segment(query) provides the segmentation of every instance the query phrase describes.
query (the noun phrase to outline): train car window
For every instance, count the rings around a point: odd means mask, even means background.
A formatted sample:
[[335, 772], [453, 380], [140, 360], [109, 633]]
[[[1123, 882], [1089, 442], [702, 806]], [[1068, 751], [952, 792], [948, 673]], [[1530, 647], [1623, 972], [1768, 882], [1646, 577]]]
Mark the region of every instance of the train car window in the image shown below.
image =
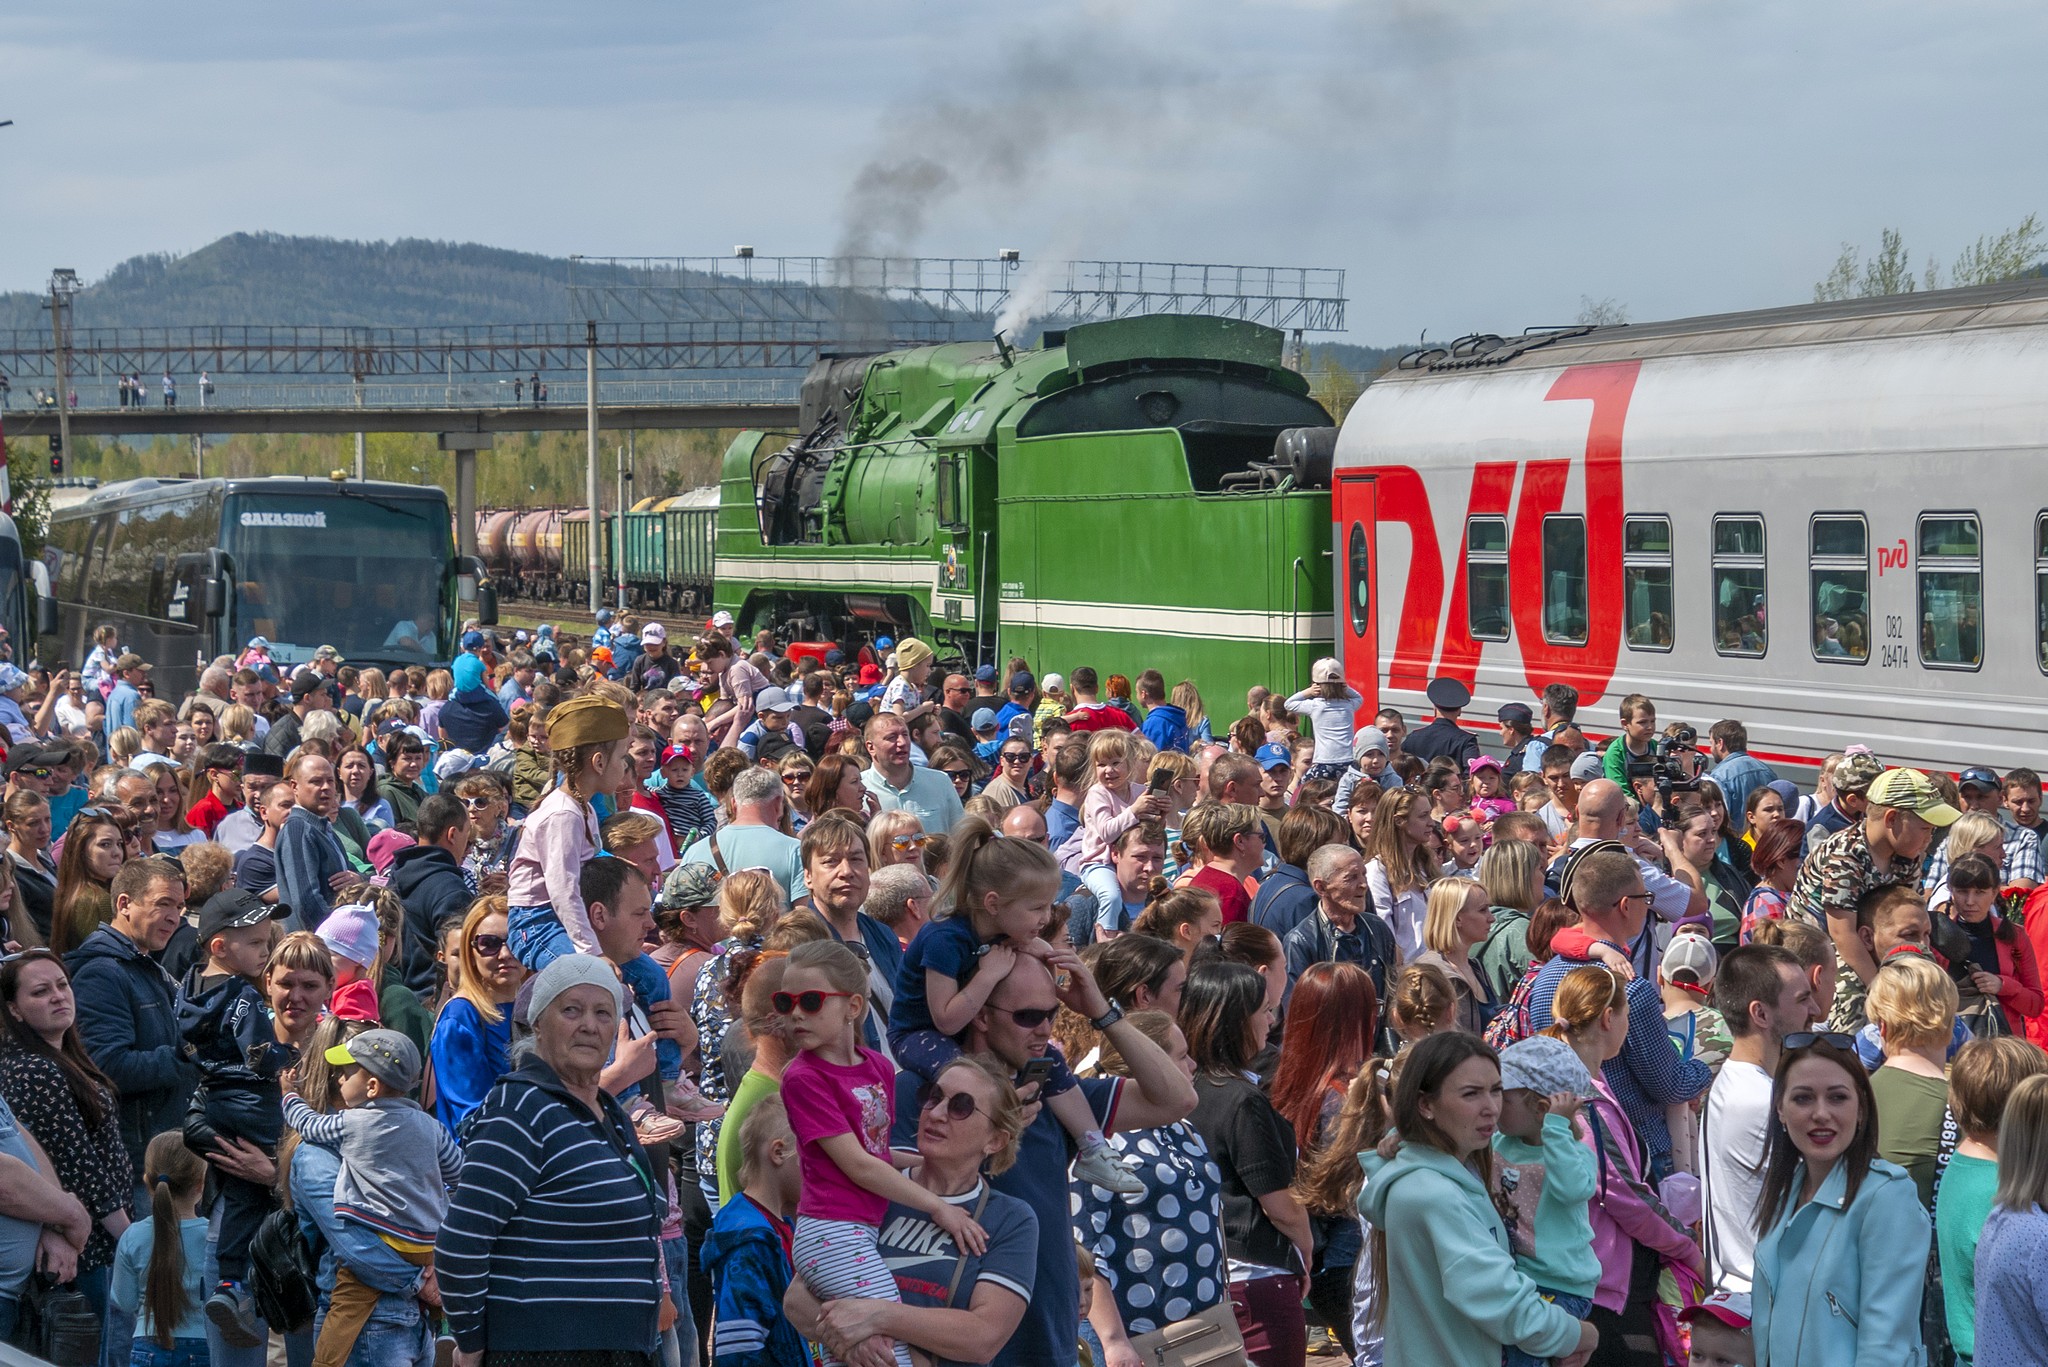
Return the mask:
[[1546, 516], [1542, 526], [1543, 626], [1545, 641], [1555, 644], [1585, 644], [1588, 629], [1586, 528], [1583, 516]]
[[1861, 515], [1824, 515], [1815, 516], [1810, 527], [1810, 609], [1812, 620], [1812, 650], [1817, 661], [1861, 665], [1868, 660], [1870, 633], [1868, 606], [1869, 569], [1867, 524]]
[[2044, 673], [2048, 675], [2048, 512], [2037, 516], [2036, 537], [2037, 647], [2037, 663]]
[[1713, 525], [1713, 551], [1711, 563], [1715, 609], [1715, 648], [1719, 654], [1733, 656], [1763, 656], [1768, 646], [1767, 578], [1765, 530], [1762, 517], [1751, 515], [1716, 516]]
[[1660, 515], [1632, 515], [1624, 518], [1624, 586], [1625, 638], [1631, 650], [1669, 651], [1673, 643], [1673, 563], [1670, 519]]
[[1982, 551], [1979, 519], [1973, 514], [1946, 513], [1923, 515], [1919, 520], [1918, 595], [1922, 664], [1934, 668], [1977, 669], [1982, 663]]
[[1475, 640], [1506, 641], [1510, 636], [1508, 546], [1507, 523], [1505, 517], [1473, 517], [1466, 524], [1468, 631]]

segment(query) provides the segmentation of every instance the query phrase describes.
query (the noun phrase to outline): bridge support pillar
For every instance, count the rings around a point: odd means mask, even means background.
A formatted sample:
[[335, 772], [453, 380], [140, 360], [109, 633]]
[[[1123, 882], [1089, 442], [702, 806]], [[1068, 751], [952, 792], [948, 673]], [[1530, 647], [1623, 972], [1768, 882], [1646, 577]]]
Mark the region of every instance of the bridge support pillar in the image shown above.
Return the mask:
[[474, 557], [477, 553], [476, 526], [476, 461], [478, 452], [491, 449], [494, 441], [493, 434], [477, 432], [440, 433], [438, 444], [441, 450], [452, 452], [455, 459], [455, 516], [458, 554]]

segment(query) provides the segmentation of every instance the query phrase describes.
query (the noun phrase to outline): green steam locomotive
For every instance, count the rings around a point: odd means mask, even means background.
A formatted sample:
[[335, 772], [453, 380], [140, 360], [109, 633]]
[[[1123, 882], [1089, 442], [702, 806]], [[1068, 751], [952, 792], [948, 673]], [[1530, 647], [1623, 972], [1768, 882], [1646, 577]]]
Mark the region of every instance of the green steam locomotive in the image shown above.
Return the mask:
[[883, 634], [918, 635], [969, 664], [1023, 658], [1130, 674], [1149, 666], [1217, 691], [1306, 679], [1312, 658], [1332, 651], [1329, 470], [1336, 429], [1302, 377], [1283, 364], [1283, 333], [1258, 324], [1206, 317], [1154, 315], [1071, 326], [1022, 351], [997, 340], [819, 360], [802, 386], [799, 435], [746, 431], [726, 450], [715, 532], [715, 598], [745, 633], [771, 627], [786, 639], [852, 641]]

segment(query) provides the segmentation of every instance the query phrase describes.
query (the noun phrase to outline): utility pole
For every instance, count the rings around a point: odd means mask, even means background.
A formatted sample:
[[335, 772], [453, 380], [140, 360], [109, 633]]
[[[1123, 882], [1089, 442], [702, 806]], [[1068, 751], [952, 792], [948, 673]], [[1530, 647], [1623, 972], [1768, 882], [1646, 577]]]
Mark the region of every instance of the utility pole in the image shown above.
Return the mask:
[[[366, 434], [359, 430], [354, 435], [354, 450], [355, 462], [354, 477], [358, 483], [366, 480]], [[360, 409], [364, 406], [363, 376], [360, 371], [353, 375], [353, 397], [355, 406]]]
[[587, 429], [586, 504], [589, 519], [588, 580], [588, 609], [594, 614], [602, 605], [602, 574], [600, 560], [600, 508], [598, 398], [596, 371], [597, 343], [597, 328], [594, 320], [587, 320], [586, 343], [586, 407]]
[[618, 610], [623, 611], [627, 605], [627, 588], [625, 562], [626, 511], [629, 506], [629, 491], [633, 478], [626, 446], [615, 448], [618, 463], [617, 482], [617, 510], [615, 514], [615, 531], [613, 539], [613, 554]]
[[81, 287], [75, 269], [54, 268], [49, 281], [49, 298], [45, 305], [51, 312], [59, 426], [59, 452], [67, 457], [70, 453], [69, 426], [69, 365], [72, 329], [71, 312], [73, 298]]

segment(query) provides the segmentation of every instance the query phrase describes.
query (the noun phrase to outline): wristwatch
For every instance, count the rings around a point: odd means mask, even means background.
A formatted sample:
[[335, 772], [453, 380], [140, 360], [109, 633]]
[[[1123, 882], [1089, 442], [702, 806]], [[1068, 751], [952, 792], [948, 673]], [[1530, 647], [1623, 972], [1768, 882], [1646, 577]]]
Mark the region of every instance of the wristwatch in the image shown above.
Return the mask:
[[1124, 1018], [1124, 1011], [1117, 1003], [1111, 1001], [1106, 1012], [1102, 1016], [1091, 1019], [1090, 1024], [1099, 1032], [1103, 1032]]

